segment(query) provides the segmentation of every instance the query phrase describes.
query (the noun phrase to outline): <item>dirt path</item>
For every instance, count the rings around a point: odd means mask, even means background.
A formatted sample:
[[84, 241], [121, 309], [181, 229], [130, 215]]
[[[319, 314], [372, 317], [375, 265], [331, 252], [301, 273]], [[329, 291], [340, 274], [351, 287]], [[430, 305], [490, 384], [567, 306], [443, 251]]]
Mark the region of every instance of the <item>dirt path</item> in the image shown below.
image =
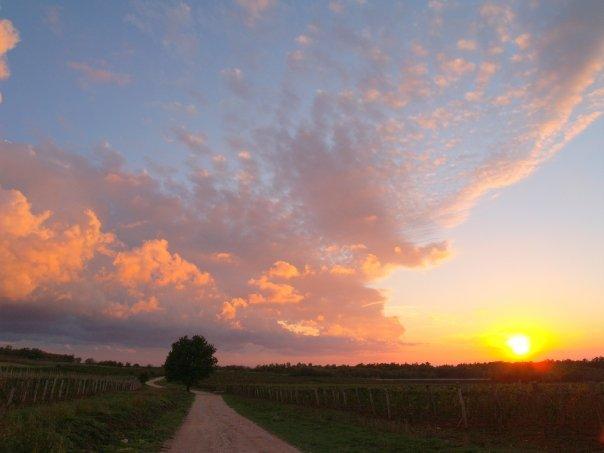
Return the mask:
[[162, 388], [162, 386], [156, 383], [159, 381], [165, 378], [163, 377], [165, 376], [160, 376], [155, 378], [154, 378], [147, 381], [146, 384], [151, 387], [156, 388]]
[[[195, 399], [183, 424], [176, 433], [175, 437], [166, 444], [165, 451], [176, 453], [194, 453], [198, 452], [209, 453], [294, 453], [299, 451], [237, 413], [224, 402], [221, 396], [205, 392], [195, 391]], [[156, 388], [162, 388], [156, 383], [164, 377], [159, 377], [147, 381], [147, 385]]]
[[167, 451], [177, 453], [201, 452], [208, 453], [229, 452], [248, 453], [297, 452], [297, 450], [237, 413], [224, 402], [221, 396], [201, 391], [193, 391], [196, 395], [194, 402], [183, 424], [178, 431], [174, 439], [168, 442]]

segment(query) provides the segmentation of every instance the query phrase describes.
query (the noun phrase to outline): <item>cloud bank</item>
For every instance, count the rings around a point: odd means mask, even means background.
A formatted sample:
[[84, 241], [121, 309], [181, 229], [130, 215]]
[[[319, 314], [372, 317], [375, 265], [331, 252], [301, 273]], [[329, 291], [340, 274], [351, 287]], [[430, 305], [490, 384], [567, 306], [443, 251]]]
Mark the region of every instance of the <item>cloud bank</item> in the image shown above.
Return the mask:
[[[162, 347], [182, 333], [203, 332], [225, 352], [250, 348], [287, 356], [313, 351], [314, 356], [399, 352], [404, 346], [404, 320], [384, 315], [385, 294], [373, 287], [376, 281], [398, 267], [419, 268], [435, 266], [452, 255], [445, 229], [462, 221], [484, 195], [525, 178], [601, 115], [604, 54], [603, 8], [601, 2], [561, 3], [553, 16], [524, 3], [516, 8], [491, 2], [474, 7], [434, 2], [424, 9], [410, 12], [425, 25], [416, 36], [399, 35], [398, 23], [371, 5], [331, 2], [329, 14], [309, 23], [303, 32], [293, 29], [289, 48], [279, 56], [279, 71], [263, 72], [262, 64], [223, 67], [215, 76], [226, 86], [220, 141], [198, 123], [193, 132], [186, 125], [168, 126], [165, 146], [176, 145], [190, 153], [175, 177], [170, 171], [137, 168], [127, 162], [127, 156], [103, 145], [88, 155], [66, 151], [53, 144], [36, 145], [0, 142], [0, 326], [8, 336], [55, 338], [78, 343], [113, 343], [131, 347]], [[149, 21], [167, 20], [163, 43], [189, 61], [199, 43], [173, 24], [185, 23], [194, 30], [195, 9], [181, 2], [163, 15], [138, 3], [125, 21], [150, 34]], [[237, 6], [246, 34], [287, 12], [270, 1], [239, 1]], [[124, 85], [135, 80], [81, 63], [69, 63], [89, 81]], [[269, 87], [253, 82], [277, 73], [281, 76]], [[467, 14], [462, 27], [455, 21], [462, 6]], [[406, 6], [391, 11], [393, 18], [408, 13]], [[0, 45], [0, 51], [14, 47], [17, 37]], [[359, 8], [365, 22], [359, 25]]]

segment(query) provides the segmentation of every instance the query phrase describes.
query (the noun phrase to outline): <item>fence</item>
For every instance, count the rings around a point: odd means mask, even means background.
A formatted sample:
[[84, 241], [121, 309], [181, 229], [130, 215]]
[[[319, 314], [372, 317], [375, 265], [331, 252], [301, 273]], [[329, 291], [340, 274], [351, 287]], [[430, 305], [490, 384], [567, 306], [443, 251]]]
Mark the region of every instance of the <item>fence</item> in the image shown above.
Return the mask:
[[398, 386], [389, 385], [360, 387], [339, 385], [335, 386], [262, 385], [254, 384], [227, 384], [221, 389], [229, 393], [293, 404], [349, 411], [374, 417], [399, 421], [405, 424], [420, 424], [445, 427], [534, 430], [562, 429], [590, 435], [597, 434], [604, 427], [602, 416], [604, 412], [604, 384], [474, 384], [464, 385], [422, 384]]
[[31, 368], [0, 368], [0, 408], [7, 408], [19, 405], [59, 401], [116, 391], [129, 391], [139, 389], [141, 384], [133, 377], [87, 375], [79, 374], [63, 374], [49, 371], [42, 368], [37, 369]]

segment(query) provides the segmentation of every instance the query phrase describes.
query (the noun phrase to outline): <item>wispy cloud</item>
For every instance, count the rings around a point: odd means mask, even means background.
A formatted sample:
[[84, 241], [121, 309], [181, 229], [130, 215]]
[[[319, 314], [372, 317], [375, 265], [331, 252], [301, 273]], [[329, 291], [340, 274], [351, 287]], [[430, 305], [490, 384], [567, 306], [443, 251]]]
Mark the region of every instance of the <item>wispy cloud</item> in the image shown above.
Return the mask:
[[132, 80], [131, 76], [127, 74], [117, 73], [101, 67], [95, 67], [83, 62], [69, 62], [68, 66], [82, 75], [81, 82], [85, 84], [89, 83], [102, 84], [114, 84], [120, 86], [128, 85]]

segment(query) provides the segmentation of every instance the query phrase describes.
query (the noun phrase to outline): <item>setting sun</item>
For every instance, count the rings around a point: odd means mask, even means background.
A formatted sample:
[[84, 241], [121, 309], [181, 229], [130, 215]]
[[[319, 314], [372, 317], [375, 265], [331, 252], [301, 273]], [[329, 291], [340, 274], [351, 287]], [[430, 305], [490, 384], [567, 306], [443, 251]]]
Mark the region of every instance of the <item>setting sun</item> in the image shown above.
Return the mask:
[[517, 334], [508, 338], [507, 343], [508, 346], [514, 354], [519, 356], [523, 356], [529, 353], [531, 349], [531, 345], [530, 338], [525, 335], [521, 334]]

